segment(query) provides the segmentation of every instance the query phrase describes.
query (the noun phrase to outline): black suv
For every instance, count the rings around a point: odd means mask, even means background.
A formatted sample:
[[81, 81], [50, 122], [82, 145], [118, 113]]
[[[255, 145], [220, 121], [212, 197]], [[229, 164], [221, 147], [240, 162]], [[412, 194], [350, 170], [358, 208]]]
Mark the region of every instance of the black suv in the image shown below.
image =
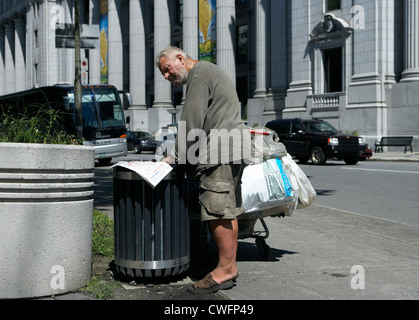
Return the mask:
[[287, 149], [288, 153], [297, 158], [300, 163], [307, 163], [308, 160], [311, 160], [313, 164], [325, 164], [328, 158], [332, 158], [340, 160], [343, 159], [347, 165], [355, 165], [359, 160], [360, 151], [359, 138], [356, 136], [343, 134], [326, 121], [316, 119], [310, 120], [297, 119], [289, 119], [275, 120], [267, 123], [266, 127], [276, 132], [280, 139]]

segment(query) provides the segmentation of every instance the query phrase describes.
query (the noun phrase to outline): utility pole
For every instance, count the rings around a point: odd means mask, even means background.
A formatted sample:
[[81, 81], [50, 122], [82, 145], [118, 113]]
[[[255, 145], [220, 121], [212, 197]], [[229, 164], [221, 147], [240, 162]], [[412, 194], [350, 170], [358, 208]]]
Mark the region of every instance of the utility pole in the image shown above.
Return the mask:
[[75, 97], [75, 106], [76, 138], [81, 140], [83, 137], [83, 130], [82, 107], [82, 98], [81, 75], [81, 55], [80, 50], [81, 46], [80, 39], [80, 19], [79, 4], [79, 0], [74, 0], [75, 12], [75, 79], [74, 83]]

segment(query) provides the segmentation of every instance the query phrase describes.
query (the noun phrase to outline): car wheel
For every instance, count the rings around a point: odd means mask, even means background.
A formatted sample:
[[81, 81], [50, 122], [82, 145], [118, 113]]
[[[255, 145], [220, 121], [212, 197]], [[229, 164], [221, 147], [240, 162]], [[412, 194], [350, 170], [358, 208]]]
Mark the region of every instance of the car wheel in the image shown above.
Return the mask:
[[326, 163], [326, 158], [323, 151], [321, 147], [314, 147], [311, 152], [311, 157], [310, 157], [313, 164], [318, 165], [322, 165]]
[[354, 165], [358, 163], [359, 159], [358, 157], [347, 157], [349, 158], [344, 158], [345, 163], [348, 165]]
[[141, 152], [141, 150], [139, 146], [137, 145], [135, 145], [134, 150], [134, 151], [136, 154], [140, 154]]

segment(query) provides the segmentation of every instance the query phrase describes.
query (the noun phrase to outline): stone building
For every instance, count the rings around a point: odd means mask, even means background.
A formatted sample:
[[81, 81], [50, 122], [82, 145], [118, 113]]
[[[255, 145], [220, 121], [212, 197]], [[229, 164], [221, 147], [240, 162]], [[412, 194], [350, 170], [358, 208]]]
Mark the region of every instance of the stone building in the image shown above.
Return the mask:
[[[227, 72], [236, 85], [243, 108], [243, 114], [249, 125], [262, 124], [276, 118], [313, 117], [326, 119], [343, 132], [351, 133], [356, 131], [371, 143], [385, 135], [411, 135], [415, 137], [413, 149], [418, 151], [419, 118], [419, 0], [153, 0], [79, 0], [83, 45], [81, 55], [88, 68], [83, 70], [83, 81], [91, 83], [108, 83], [131, 93], [134, 105], [125, 114], [130, 117], [130, 128], [154, 133], [172, 123], [171, 109], [182, 106], [183, 89], [171, 87], [155, 67], [155, 54], [169, 45], [181, 46], [195, 59], [201, 58], [200, 44], [204, 46], [202, 39], [208, 37], [207, 32], [212, 32], [212, 40], [216, 45], [213, 60]], [[75, 19], [74, 0], [1, 0], [0, 8], [0, 94], [8, 93], [61, 82], [74, 82], [74, 52], [71, 39], [71, 27]], [[203, 10], [200, 5], [211, 8], [211, 26], [202, 27], [200, 14]]]

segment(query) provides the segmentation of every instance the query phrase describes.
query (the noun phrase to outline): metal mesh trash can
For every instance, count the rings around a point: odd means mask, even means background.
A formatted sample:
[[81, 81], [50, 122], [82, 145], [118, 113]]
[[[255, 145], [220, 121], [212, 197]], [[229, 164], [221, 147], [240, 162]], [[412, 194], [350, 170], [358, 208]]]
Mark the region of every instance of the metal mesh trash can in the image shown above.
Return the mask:
[[135, 172], [119, 167], [114, 168], [114, 214], [115, 236], [115, 260], [116, 270], [122, 275], [135, 278], [154, 278], [169, 277], [179, 275], [188, 270], [190, 259], [190, 228], [188, 210], [188, 186], [182, 166], [176, 166], [172, 172], [153, 189]]

